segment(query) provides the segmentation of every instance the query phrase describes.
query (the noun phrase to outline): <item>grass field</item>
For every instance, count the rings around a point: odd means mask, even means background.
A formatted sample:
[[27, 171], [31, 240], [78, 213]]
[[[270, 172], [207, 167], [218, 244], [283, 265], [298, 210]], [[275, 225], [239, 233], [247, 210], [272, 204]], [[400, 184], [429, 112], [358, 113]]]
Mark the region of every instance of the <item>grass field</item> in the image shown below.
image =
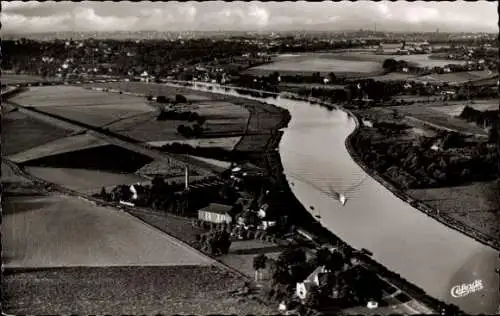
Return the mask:
[[67, 168], [34, 167], [25, 167], [25, 169], [29, 174], [42, 179], [48, 182], [57, 184], [63, 186], [72, 190], [84, 193], [91, 191], [99, 191], [103, 187], [109, 187], [124, 184], [132, 184], [148, 180], [134, 173], [124, 173], [108, 172], [100, 170], [94, 170]]
[[12, 197], [6, 200], [4, 205], [2, 242], [5, 267], [34, 268], [79, 266], [110, 266], [143, 265], [147, 266], [184, 265], [211, 265], [212, 261], [157, 230], [146, 225], [129, 215], [113, 209], [97, 206], [89, 202], [74, 197], [62, 196], [23, 198]]
[[47, 143], [64, 137], [73, 132], [33, 118], [18, 111], [7, 113], [2, 118], [2, 154], [7, 156], [27, 150], [34, 147], [40, 146]]
[[440, 212], [468, 225], [477, 230], [494, 238], [500, 237], [500, 212], [498, 209], [498, 195], [497, 197], [498, 188], [496, 182], [487, 182], [455, 187], [431, 189], [408, 190], [408, 193], [415, 198], [420, 200], [434, 208], [440, 210]]
[[216, 267], [171, 266], [173, 267], [120, 267], [98, 268], [67, 268], [54, 271], [42, 271], [7, 274], [2, 282], [5, 295], [3, 311], [12, 314], [74, 314], [89, 315], [93, 314], [130, 315], [172, 315], [176, 314], [191, 315], [227, 314], [248, 315], [273, 315], [277, 311], [254, 300], [235, 297], [230, 293], [241, 287], [243, 283], [242, 279]]

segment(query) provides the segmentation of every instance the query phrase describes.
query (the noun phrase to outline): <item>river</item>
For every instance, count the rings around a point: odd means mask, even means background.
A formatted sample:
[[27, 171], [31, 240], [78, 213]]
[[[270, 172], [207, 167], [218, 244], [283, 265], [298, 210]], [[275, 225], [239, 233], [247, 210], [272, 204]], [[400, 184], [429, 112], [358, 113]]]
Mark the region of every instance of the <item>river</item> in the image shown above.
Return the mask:
[[[307, 210], [320, 217], [321, 224], [357, 249], [365, 248], [371, 251], [374, 259], [426, 291], [429, 295], [458, 306], [466, 312], [476, 314], [480, 313], [495, 314], [500, 303], [499, 282], [495, 269], [500, 266], [497, 251], [434, 220], [395, 196], [383, 186], [365, 173], [352, 159], [345, 146], [345, 139], [355, 128], [355, 121], [342, 110], [328, 110], [318, 105], [278, 97], [265, 99], [255, 98], [289, 110], [292, 118], [284, 133], [279, 148], [284, 170], [294, 194]], [[476, 291], [465, 295], [452, 295], [452, 289], [456, 286], [473, 284], [476, 280]], [[330, 196], [332, 191], [343, 193], [349, 198], [344, 206]], [[235, 91], [214, 86], [210, 91], [250, 98]], [[207, 91], [204, 85], [196, 84], [196, 89]], [[314, 206], [313, 212], [309, 206]]]

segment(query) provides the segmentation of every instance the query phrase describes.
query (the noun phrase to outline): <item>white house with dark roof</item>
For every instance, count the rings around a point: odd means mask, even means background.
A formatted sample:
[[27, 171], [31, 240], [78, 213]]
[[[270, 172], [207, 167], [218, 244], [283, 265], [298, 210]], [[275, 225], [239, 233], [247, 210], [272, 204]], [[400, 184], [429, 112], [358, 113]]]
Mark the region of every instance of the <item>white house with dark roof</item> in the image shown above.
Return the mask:
[[233, 208], [229, 205], [220, 204], [216, 203], [212, 203], [206, 207], [198, 210], [198, 219], [210, 222], [217, 223], [232, 223], [232, 218], [229, 211]]
[[324, 273], [327, 273], [325, 266], [319, 266], [302, 282], [298, 282], [296, 285], [296, 295], [302, 300], [306, 299], [311, 288], [315, 286], [319, 287], [321, 285], [319, 276]]

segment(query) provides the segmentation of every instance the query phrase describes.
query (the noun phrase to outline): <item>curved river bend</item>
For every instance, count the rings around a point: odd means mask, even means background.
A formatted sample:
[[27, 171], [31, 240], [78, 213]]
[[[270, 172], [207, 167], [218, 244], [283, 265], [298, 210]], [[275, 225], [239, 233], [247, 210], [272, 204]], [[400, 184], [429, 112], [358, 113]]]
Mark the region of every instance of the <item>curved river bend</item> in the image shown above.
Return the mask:
[[[329, 111], [318, 105], [312, 105], [307, 102], [291, 100], [278, 97], [264, 99], [241, 95], [233, 89], [226, 89], [214, 86], [210, 91], [202, 84], [195, 84], [194, 89], [250, 98], [267, 102], [289, 110], [292, 118], [281, 140], [279, 149], [285, 173], [295, 195], [308, 211], [314, 205], [314, 215], [320, 214], [320, 223], [355, 248], [365, 248], [371, 251], [374, 259], [423, 289], [430, 295], [449, 303], [455, 304], [468, 313], [496, 314], [500, 302], [499, 281], [495, 269], [499, 264], [497, 251], [441, 224], [398, 198], [374, 179], [368, 176], [352, 159], [345, 146], [345, 139], [355, 128], [355, 121], [342, 110]], [[470, 284], [477, 280], [481, 281], [482, 289], [461, 297], [451, 294], [453, 286]], [[347, 203], [343, 206], [329, 195], [333, 190], [348, 195]]]

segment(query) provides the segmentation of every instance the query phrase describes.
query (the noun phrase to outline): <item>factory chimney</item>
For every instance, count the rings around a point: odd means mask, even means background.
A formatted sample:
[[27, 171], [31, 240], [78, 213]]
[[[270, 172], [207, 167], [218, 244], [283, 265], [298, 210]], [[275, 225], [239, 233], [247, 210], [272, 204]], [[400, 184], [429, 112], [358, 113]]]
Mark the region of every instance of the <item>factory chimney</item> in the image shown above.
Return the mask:
[[187, 165], [185, 168], [185, 190], [188, 190], [189, 188], [189, 170]]

